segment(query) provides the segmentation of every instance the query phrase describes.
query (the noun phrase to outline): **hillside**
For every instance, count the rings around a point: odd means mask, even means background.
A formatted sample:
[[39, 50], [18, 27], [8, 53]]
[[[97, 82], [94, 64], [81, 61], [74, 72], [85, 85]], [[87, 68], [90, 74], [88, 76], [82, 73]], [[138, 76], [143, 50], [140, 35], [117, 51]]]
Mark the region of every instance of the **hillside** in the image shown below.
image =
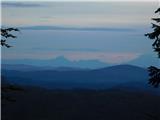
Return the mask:
[[[36, 70], [26, 71], [8, 70], [2, 69], [2, 75], [4, 75], [5, 80], [2, 81], [2, 87], [3, 85], [7, 86], [12, 85], [12, 87], [20, 90], [12, 90], [7, 93], [2, 93], [10, 99], [14, 99], [14, 101], [9, 101], [2, 98], [2, 120], [67, 120], [122, 120], [154, 120], [152, 119], [159, 120], [160, 108], [160, 96], [156, 93], [159, 93], [159, 89], [154, 90], [148, 87], [146, 83], [147, 77], [147, 71], [144, 69], [139, 67], [128, 65], [119, 65], [110, 67], [92, 70], [59, 70], [46, 70], [34, 71]], [[44, 88], [49, 88], [49, 90]], [[153, 94], [154, 91], [156, 94]]]
[[146, 93], [140, 92], [133, 92], [118, 90], [93, 91], [91, 90], [57, 90], [51, 91], [53, 90], [48, 90], [32, 87], [26, 87], [23, 92], [13, 92], [10, 96], [14, 98], [17, 101], [13, 102], [2, 101], [3, 106], [2, 107], [2, 120], [147, 120], [159, 120], [160, 108], [160, 96], [151, 95]]

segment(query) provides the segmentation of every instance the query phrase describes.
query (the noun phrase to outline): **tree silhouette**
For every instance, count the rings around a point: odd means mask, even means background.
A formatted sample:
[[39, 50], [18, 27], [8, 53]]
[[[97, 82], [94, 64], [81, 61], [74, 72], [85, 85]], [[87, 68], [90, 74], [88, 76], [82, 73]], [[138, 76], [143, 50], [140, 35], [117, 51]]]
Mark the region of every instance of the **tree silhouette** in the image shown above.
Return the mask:
[[[157, 52], [158, 56], [159, 59], [160, 57], [160, 18], [152, 18], [152, 20], [156, 23], [150, 23], [152, 24], [153, 32], [145, 34], [145, 37], [146, 35], [149, 39], [154, 40], [153, 44], [152, 45], [155, 52]], [[160, 69], [156, 67], [152, 66], [150, 66], [149, 68], [148, 66], [149, 76], [150, 76], [149, 80], [149, 84], [153, 85], [154, 87], [158, 87], [160, 83]], [[160, 15], [160, 8], [158, 8], [155, 12], [155, 13], [159, 13]]]
[[[4, 76], [1, 75], [1, 99], [4, 100], [10, 101], [12, 102], [16, 100], [11, 97], [7, 95], [9, 94], [7, 93], [10, 93], [14, 91], [22, 91], [23, 89], [17, 86], [13, 85], [9, 83], [6, 84], [6, 80], [7, 81]], [[12, 31], [13, 32], [14, 31], [18, 32], [20, 30], [16, 28], [1, 28], [1, 46], [4, 46], [8, 48], [13, 47], [7, 43], [7, 39], [10, 38], [17, 38], [17, 36], [13, 35]]]
[[14, 31], [18, 32], [20, 30], [16, 28], [1, 28], [1, 46], [4, 46], [8, 48], [13, 47], [7, 43], [7, 39], [9, 38], [13, 38], [13, 39], [18, 37], [14, 35], [12, 35], [14, 34], [10, 32]]

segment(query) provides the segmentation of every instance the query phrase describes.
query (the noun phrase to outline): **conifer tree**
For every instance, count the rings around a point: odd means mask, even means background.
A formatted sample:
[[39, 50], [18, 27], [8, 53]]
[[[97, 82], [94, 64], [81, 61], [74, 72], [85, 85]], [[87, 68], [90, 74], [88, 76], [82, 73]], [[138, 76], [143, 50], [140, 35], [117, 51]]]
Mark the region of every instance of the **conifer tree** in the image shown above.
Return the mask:
[[[152, 45], [154, 50], [158, 55], [158, 59], [160, 59], [160, 17], [156, 18], [152, 18], [152, 20], [155, 22], [150, 24], [152, 24], [153, 32], [145, 34], [145, 37], [146, 35], [149, 39], [153, 40], [153, 44]], [[151, 67], [148, 67], [149, 75], [150, 76], [149, 80], [149, 84], [153, 85], [154, 87], [158, 87], [160, 83], [160, 69], [158, 68], [159, 66], [157, 67], [153, 66], [149, 66]], [[155, 13], [160, 14], [160, 8], [158, 8], [155, 12]]]
[[[14, 91], [22, 91], [23, 89], [14, 85], [13, 85], [9, 83], [5, 84], [6, 80], [7, 81], [3, 75], [1, 75], [1, 99], [4, 100], [8, 101], [13, 102], [16, 100], [12, 98], [13, 97], [8, 96], [8, 92], [10, 93]], [[20, 30], [16, 28], [1, 28], [1, 46], [7, 47], [8, 48], [13, 47], [7, 43], [7, 39], [10, 38], [17, 38], [17, 36], [13, 35], [13, 31], [19, 32], [18, 31]]]

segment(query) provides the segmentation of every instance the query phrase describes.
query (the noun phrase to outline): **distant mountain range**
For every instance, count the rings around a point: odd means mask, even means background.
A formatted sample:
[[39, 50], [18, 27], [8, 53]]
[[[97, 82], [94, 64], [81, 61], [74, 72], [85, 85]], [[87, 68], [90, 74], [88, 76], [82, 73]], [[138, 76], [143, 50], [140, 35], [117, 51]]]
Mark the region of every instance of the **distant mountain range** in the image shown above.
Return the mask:
[[[118, 64], [113, 64], [104, 62], [97, 60], [85, 60], [73, 61], [69, 60], [63, 56], [59, 56], [59, 57], [52, 59], [42, 59], [44, 60], [36, 59], [9, 59], [11, 60], [6, 59], [2, 59], [2, 64], [22, 65], [21, 68], [24, 65], [31, 65], [32, 67], [35, 66], [39, 67], [43, 67], [44, 70], [47, 65], [47, 69], [51, 69], [59, 67], [76, 68], [83, 68], [95, 69], [99, 68], [112, 66]], [[147, 68], [147, 67], [152, 65], [157, 66], [158, 64], [158, 60], [154, 55], [150, 54], [144, 54], [146, 55], [142, 55], [135, 59], [125, 63], [126, 64], [138, 66]], [[36, 69], [35, 67], [34, 69]]]
[[[21, 69], [19, 65], [17, 66], [10, 66], [10, 68], [3, 68], [3, 64], [2, 66], [2, 75], [3, 75], [13, 82], [20, 84], [29, 85], [34, 85], [49, 88], [102, 88], [100, 89], [110, 88], [117, 85], [130, 82], [137, 82], [145, 84], [148, 78], [148, 75], [147, 70], [144, 69], [139, 67], [128, 65], [120, 65], [98, 69], [92, 70], [88, 69], [68, 68], [62, 69], [58, 68], [50, 69], [38, 69], [37, 67], [27, 66], [23, 65]], [[26, 70], [21, 70], [24, 68]]]
[[159, 64], [158, 61], [157, 57], [153, 54], [144, 54], [146, 55], [142, 55], [136, 59], [129, 61], [128, 64], [141, 66], [142, 67], [147, 67], [152, 65], [153, 66], [157, 66]]
[[109, 64], [102, 62], [101, 62], [98, 60], [85, 60], [75, 61], [71, 61], [62, 56], [58, 57], [54, 59], [44, 60], [29, 59], [25, 59], [9, 60], [2, 60], [2, 64], [22, 64], [34, 66], [42, 66], [40, 67], [44, 66], [57, 67], [61, 66], [64, 67], [81, 68], [98, 68], [107, 67]]
[[71, 67], [60, 67], [46, 66], [35, 66], [31, 65], [19, 64], [2, 64], [1, 66], [2, 70], [8, 70], [23, 71], [40, 71], [49, 70], [64, 71], [71, 71], [75, 70], [74, 71], [78, 70], [90, 70], [86, 68], [86, 69], [85, 68]]

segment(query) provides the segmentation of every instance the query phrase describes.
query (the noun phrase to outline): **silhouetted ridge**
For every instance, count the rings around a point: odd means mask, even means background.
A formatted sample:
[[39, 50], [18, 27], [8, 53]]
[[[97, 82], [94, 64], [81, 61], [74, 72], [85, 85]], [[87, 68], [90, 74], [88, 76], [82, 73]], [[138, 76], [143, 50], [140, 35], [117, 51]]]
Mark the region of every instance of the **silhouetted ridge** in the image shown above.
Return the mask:
[[121, 70], [125, 72], [128, 72], [123, 70], [132, 70], [136, 71], [137, 70], [142, 70], [143, 71], [147, 69], [140, 67], [132, 65], [116, 65], [114, 66], [106, 67], [98, 69], [95, 69], [95, 71], [106, 71], [106, 72], [110, 70], [117, 70], [114, 72], [121, 71]]
[[83, 70], [82, 69], [78, 70], [43, 70], [29, 71], [25, 72], [12, 70], [3, 70], [2, 73], [13, 81], [10, 82], [14, 82], [19, 84], [28, 85], [34, 85], [43, 87], [48, 88], [70, 88], [79, 88], [98, 89], [105, 89], [110, 88], [121, 83], [132, 82], [142, 82], [144, 85], [148, 76], [147, 72], [148, 71], [143, 68], [138, 67], [129, 65], [117, 65], [119, 66], [114, 66], [106, 68], [91, 70], [87, 69]]

